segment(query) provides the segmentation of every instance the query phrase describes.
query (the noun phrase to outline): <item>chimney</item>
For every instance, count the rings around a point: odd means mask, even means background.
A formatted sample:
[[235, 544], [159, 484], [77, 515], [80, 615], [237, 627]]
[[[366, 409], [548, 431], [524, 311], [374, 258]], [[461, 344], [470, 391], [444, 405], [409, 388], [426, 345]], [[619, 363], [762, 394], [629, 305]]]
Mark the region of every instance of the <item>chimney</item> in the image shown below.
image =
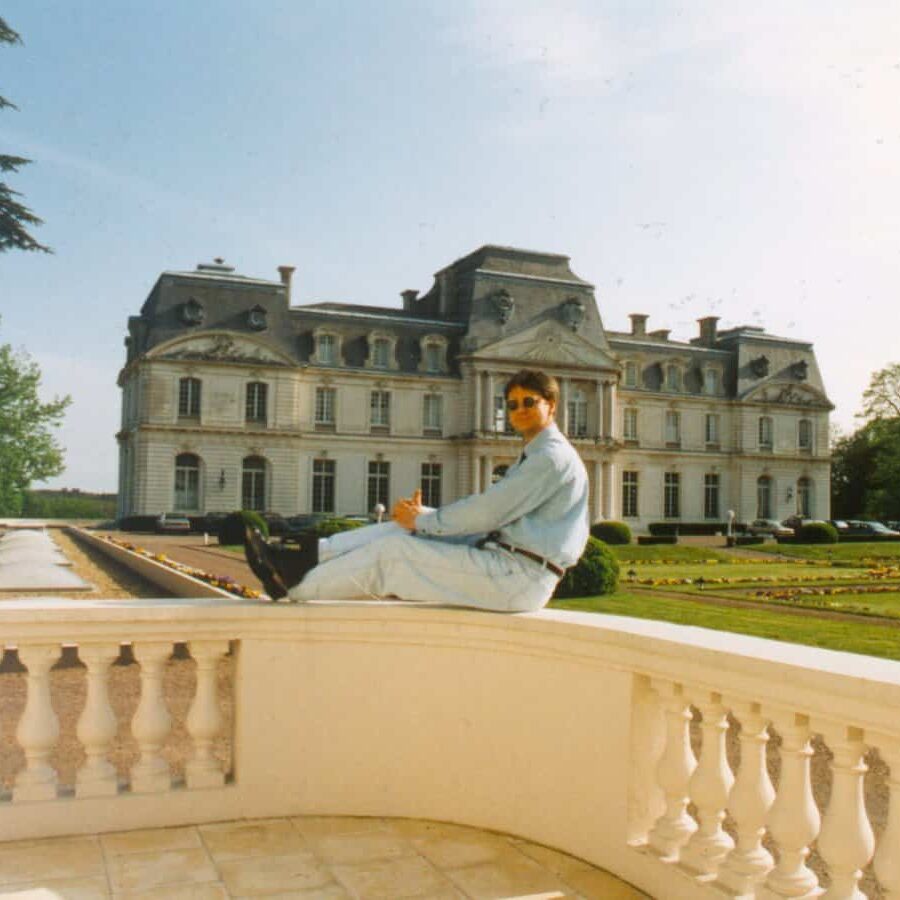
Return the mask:
[[415, 304], [418, 297], [418, 290], [414, 289], [406, 289], [401, 292], [401, 296], [403, 299], [403, 310], [406, 312], [413, 312]]
[[699, 343], [708, 347], [714, 347], [717, 340], [717, 323], [720, 317], [714, 316], [708, 316], [697, 320], [700, 327]]
[[631, 321], [631, 332], [632, 336], [646, 336], [646, 324], [649, 316], [645, 314], [630, 314], [629, 317]]
[[649, 333], [649, 336], [655, 339], [666, 341], [669, 339], [670, 329], [658, 329]]
[[288, 305], [290, 305], [291, 300], [292, 278], [296, 268], [295, 266], [282, 265], [277, 267], [280, 275], [281, 281], [285, 288], [285, 292]]

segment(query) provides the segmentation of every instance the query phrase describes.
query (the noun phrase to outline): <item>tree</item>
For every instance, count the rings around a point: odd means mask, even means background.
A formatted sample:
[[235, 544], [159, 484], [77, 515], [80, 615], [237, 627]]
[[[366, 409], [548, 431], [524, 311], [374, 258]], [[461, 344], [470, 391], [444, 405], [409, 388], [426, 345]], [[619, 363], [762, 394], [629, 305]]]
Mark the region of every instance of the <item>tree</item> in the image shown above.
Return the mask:
[[[16, 198], [23, 196], [8, 186], [4, 181], [0, 180], [0, 253], [13, 248], [30, 251], [53, 252], [50, 248], [38, 242], [27, 230], [28, 226], [38, 226], [43, 222]], [[19, 156], [0, 154], [0, 174], [15, 171], [32, 161]], [[20, 35], [16, 32], [0, 16], [0, 43], [12, 44], [22, 44]], [[7, 108], [16, 109], [15, 105], [0, 94], [0, 110]]]
[[863, 417], [869, 421], [882, 418], [900, 418], [900, 363], [894, 363], [872, 374], [868, 388], [863, 392]]
[[0, 345], [0, 516], [19, 516], [22, 510], [24, 493], [32, 481], [45, 479], [59, 474], [64, 470], [63, 451], [50, 430], [59, 426], [65, 410], [72, 400], [68, 395], [43, 404], [37, 394], [41, 376], [39, 366], [23, 351], [16, 351], [8, 344]]
[[876, 467], [876, 450], [872, 424], [867, 424], [852, 434], [840, 437], [834, 443], [832, 449], [832, 474], [831, 479], [832, 501], [832, 514], [836, 519], [853, 518], [863, 514], [869, 504], [872, 485]]

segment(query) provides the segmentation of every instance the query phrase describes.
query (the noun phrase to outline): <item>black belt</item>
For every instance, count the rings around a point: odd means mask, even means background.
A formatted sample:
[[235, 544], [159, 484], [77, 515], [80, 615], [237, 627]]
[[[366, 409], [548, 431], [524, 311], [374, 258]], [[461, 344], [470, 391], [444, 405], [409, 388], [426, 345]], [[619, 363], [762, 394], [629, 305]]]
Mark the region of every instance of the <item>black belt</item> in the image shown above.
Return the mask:
[[565, 574], [565, 570], [548, 560], [533, 552], [526, 549], [514, 546], [498, 540], [493, 531], [483, 539], [479, 541], [476, 545], [479, 549], [488, 543], [492, 543], [508, 551], [519, 554], [537, 563], [546, 568], [559, 578], [562, 578]]

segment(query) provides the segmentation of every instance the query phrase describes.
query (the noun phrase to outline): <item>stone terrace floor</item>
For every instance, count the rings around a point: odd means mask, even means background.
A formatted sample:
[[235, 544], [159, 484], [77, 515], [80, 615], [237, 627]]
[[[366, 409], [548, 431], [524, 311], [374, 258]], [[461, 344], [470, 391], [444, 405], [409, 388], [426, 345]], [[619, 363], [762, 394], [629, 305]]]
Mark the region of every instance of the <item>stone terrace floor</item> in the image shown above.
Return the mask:
[[80, 900], [111, 897], [206, 900], [249, 897], [305, 898], [322, 900], [428, 898], [432, 900], [478, 898], [489, 900], [549, 900], [557, 898], [636, 900], [645, 894], [578, 859], [520, 839], [475, 829], [419, 820], [336, 817], [295, 817], [137, 831], [0, 844], [0, 897], [21, 900]]

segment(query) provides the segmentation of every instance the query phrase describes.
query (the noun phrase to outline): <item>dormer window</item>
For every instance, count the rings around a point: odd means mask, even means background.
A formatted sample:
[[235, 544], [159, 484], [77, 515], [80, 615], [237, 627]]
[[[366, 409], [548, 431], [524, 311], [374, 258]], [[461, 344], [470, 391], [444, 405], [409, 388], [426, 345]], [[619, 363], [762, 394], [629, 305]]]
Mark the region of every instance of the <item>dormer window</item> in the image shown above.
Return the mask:
[[717, 368], [710, 367], [705, 369], [704, 376], [704, 388], [706, 394], [714, 396], [720, 394], [721, 390], [721, 371]]
[[429, 335], [421, 339], [421, 357], [420, 370], [433, 374], [442, 372], [446, 370], [446, 359], [447, 341], [443, 336]]
[[314, 332], [315, 348], [314, 358], [312, 361], [320, 365], [338, 365], [340, 357], [340, 336], [334, 332], [318, 329]]
[[396, 369], [396, 338], [390, 335], [379, 332], [371, 332], [368, 336], [368, 355], [366, 361], [366, 367], [381, 369]]
[[633, 361], [629, 361], [625, 363], [624, 372], [624, 386], [628, 388], [636, 388], [638, 384], [639, 368], [637, 363]]
[[682, 375], [680, 367], [675, 364], [668, 364], [666, 367], [666, 378], [665, 382], [667, 391], [681, 391], [682, 383]]

